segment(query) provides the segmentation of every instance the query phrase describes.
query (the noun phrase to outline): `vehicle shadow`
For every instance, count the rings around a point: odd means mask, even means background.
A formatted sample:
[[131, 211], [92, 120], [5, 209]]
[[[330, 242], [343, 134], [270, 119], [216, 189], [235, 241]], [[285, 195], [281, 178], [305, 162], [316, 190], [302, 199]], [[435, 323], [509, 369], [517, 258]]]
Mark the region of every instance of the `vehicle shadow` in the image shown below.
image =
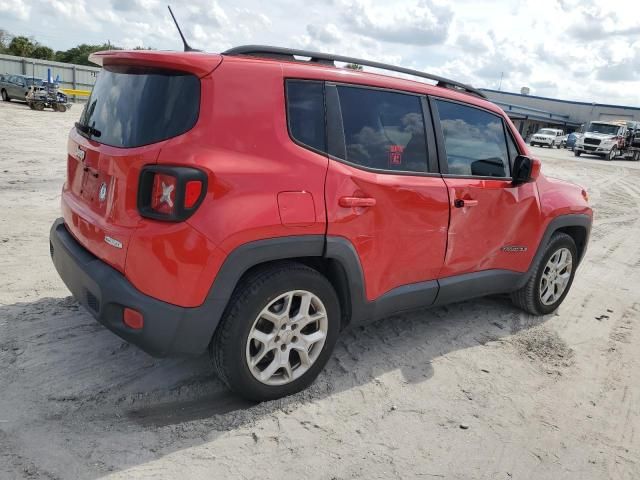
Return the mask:
[[[453, 352], [495, 341], [541, 323], [546, 318], [530, 316], [514, 308], [507, 298], [498, 296], [433, 309], [409, 313], [343, 331], [334, 353], [323, 373], [309, 389], [291, 397], [261, 404], [248, 402], [230, 393], [214, 375], [207, 356], [187, 359], [155, 359], [123, 341], [100, 325], [71, 298], [45, 298], [29, 303], [0, 306], [0, 385], [4, 385], [0, 408], [11, 421], [0, 424], [0, 434], [30, 431], [31, 435], [56, 437], [57, 432], [75, 433], [92, 448], [83, 453], [83, 444], [75, 445], [79, 463], [85, 463], [83, 476], [95, 478], [109, 472], [118, 471], [149, 461], [148, 443], [144, 447], [135, 443], [119, 447], [130, 451], [126, 457], [109, 454], [106, 448], [100, 467], [88, 459], [113, 432], [154, 432], [163, 455], [211, 440], [211, 432], [224, 432], [282, 409], [287, 409], [372, 382], [385, 373], [399, 369], [405, 383], [427, 382], [434, 374], [433, 360]], [[187, 424], [189, 432], [176, 441], [170, 432]], [[39, 458], [37, 462], [46, 469], [48, 458]], [[22, 446], [15, 444], [8, 449], [20, 450]]]

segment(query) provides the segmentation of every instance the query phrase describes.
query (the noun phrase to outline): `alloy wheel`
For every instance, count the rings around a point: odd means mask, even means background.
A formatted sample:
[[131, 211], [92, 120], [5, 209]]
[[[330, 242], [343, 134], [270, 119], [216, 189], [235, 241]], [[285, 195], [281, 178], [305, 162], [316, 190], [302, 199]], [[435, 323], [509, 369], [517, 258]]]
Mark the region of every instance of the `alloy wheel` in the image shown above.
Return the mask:
[[560, 248], [550, 257], [544, 268], [540, 282], [539, 293], [541, 302], [545, 305], [552, 305], [560, 299], [565, 291], [571, 277], [573, 263], [572, 252], [567, 248]]
[[299, 378], [310, 369], [321, 353], [328, 333], [328, 321], [326, 308], [319, 297], [308, 291], [296, 290], [286, 292], [270, 302], [259, 314], [251, 327], [246, 346], [246, 362], [252, 375], [260, 382], [267, 385], [284, 385]]

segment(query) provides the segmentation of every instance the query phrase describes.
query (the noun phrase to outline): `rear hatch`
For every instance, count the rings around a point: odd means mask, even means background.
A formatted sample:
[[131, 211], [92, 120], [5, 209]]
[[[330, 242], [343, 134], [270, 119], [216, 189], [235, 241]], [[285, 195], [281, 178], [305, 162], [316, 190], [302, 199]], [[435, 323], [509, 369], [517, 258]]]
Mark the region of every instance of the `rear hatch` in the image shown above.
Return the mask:
[[137, 209], [137, 197], [140, 172], [143, 166], [155, 163], [164, 144], [171, 139], [186, 134], [196, 126], [199, 114], [201, 93], [200, 78], [211, 72], [222, 61], [219, 55], [188, 53], [142, 52], [106, 52], [92, 56], [91, 60], [103, 66], [91, 95], [79, 119], [69, 136], [67, 162], [67, 181], [63, 190], [63, 213], [67, 227], [78, 241], [94, 254], [120, 271], [124, 272], [127, 250], [131, 236], [142, 220]]

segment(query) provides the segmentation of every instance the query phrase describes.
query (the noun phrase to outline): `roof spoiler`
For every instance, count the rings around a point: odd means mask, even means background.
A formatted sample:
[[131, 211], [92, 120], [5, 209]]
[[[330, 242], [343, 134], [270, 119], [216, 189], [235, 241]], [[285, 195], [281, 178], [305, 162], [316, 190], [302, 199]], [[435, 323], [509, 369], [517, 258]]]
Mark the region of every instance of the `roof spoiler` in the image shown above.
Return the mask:
[[246, 45], [232, 48], [222, 53], [222, 55], [233, 56], [238, 56], [242, 55], [262, 57], [291, 61], [295, 61], [297, 56], [309, 58], [308, 62], [334, 66], [336, 61], [340, 62], [357, 64], [374, 68], [402, 73], [435, 81], [437, 86], [451, 89], [476, 96], [487, 100], [486, 95], [481, 91], [468, 85], [436, 75], [420, 71], [378, 62], [351, 57], [296, 49], [292, 49], [260, 45]]

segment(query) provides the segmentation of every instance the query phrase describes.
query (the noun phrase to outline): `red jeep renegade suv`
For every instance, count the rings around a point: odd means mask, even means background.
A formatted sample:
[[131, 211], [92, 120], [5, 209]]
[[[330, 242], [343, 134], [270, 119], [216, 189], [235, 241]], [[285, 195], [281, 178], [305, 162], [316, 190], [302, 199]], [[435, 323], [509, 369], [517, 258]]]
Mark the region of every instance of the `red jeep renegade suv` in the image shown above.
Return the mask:
[[[86, 107], [68, 138], [67, 177], [62, 193], [62, 214], [50, 231], [50, 250], [56, 269], [77, 300], [106, 327], [153, 355], [200, 354], [209, 349], [215, 368], [230, 388], [251, 399], [264, 400], [291, 394], [309, 385], [327, 362], [341, 329], [419, 307], [434, 306], [509, 291], [516, 305], [537, 316], [554, 311], [565, 298], [587, 245], [592, 219], [586, 192], [577, 186], [542, 176], [539, 161], [528, 157], [527, 147], [504, 112], [470, 86], [421, 72], [340, 56], [261, 46], [245, 46], [216, 55], [195, 52], [113, 51], [92, 54], [92, 61], [103, 67]], [[335, 67], [334, 62], [350, 62], [435, 80], [438, 85]]]

